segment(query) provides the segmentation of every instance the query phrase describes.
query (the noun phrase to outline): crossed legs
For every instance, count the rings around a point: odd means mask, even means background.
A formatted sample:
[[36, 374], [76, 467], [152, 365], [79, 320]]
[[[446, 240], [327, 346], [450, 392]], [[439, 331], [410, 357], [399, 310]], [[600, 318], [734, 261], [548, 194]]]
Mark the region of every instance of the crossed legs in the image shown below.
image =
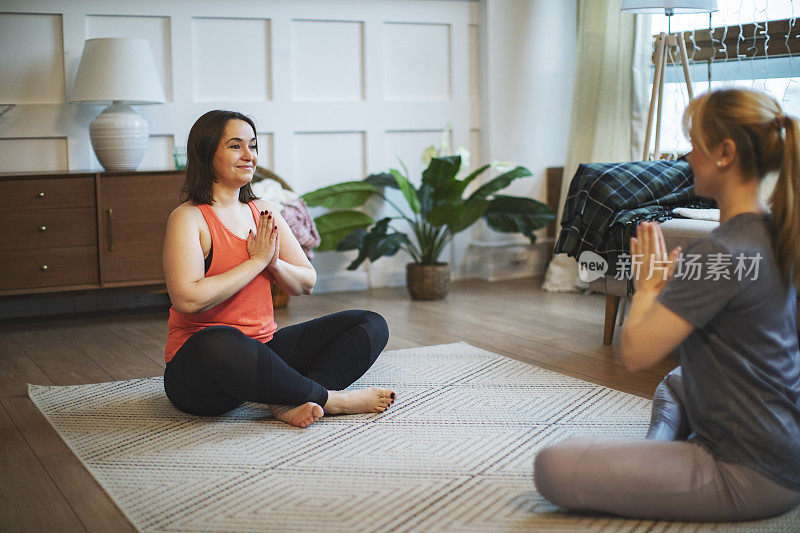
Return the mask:
[[247, 401], [267, 404], [275, 417], [293, 425], [305, 427], [327, 413], [383, 412], [394, 400], [394, 393], [390, 389], [371, 388], [358, 391], [342, 391], [364, 374], [377, 358], [388, 340], [388, 329], [382, 316], [369, 311], [344, 311], [278, 330], [269, 343], [261, 343], [248, 337], [235, 328], [224, 326], [215, 326], [203, 329], [190, 337], [168, 364], [164, 376], [165, 392], [174, 405], [187, 412], [203, 416], [220, 416]]
[[604, 512], [642, 519], [696, 521], [729, 521], [765, 518], [788, 510], [800, 501], [800, 493], [779, 485], [747, 466], [719, 461], [698, 444], [684, 440], [690, 431], [682, 405], [683, 391], [679, 367], [667, 376], [658, 387], [654, 398], [653, 411], [647, 440], [584, 438], [569, 439], [541, 450], [534, 460], [534, 482], [540, 493], [552, 503], [569, 509]]

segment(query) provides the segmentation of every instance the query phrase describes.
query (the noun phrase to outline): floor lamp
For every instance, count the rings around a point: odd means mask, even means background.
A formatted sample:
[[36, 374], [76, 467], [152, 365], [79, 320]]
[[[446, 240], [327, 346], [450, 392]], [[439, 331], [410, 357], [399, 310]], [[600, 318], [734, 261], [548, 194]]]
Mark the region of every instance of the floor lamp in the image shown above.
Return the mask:
[[689, 99], [693, 99], [693, 94], [688, 66], [688, 60], [685, 43], [681, 33], [672, 34], [669, 22], [673, 14], [700, 13], [709, 13], [718, 10], [717, 0], [623, 0], [621, 11], [626, 13], [653, 14], [665, 14], [668, 18], [668, 33], [661, 32], [656, 38], [655, 68], [642, 159], [648, 160], [653, 121], [655, 113], [656, 125], [653, 159], [657, 160], [660, 156], [659, 148], [662, 112], [663, 90], [667, 60], [674, 64], [673, 48], [677, 46], [680, 60], [682, 65]]

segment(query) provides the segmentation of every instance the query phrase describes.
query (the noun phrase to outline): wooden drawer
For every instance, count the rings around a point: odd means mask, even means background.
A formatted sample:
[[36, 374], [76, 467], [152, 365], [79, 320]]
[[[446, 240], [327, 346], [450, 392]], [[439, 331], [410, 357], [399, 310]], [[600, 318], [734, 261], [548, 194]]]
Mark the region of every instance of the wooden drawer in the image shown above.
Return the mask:
[[96, 201], [95, 190], [95, 179], [91, 177], [79, 177], [77, 178], [41, 178], [11, 179], [0, 181], [0, 210], [14, 210], [47, 209], [65, 207], [93, 207]]
[[180, 173], [126, 175], [102, 176], [99, 181], [99, 240], [102, 285], [150, 282], [163, 282], [162, 256], [167, 220], [172, 210], [180, 204], [180, 193], [185, 176]]
[[93, 246], [81, 246], [46, 249], [5, 251], [0, 251], [0, 291], [28, 288], [49, 287], [58, 287], [74, 285], [99, 284], [99, 276], [97, 258], [97, 248]]
[[0, 232], [0, 250], [15, 250], [58, 247], [86, 246], [97, 245], [97, 227], [96, 209], [89, 207], [84, 208], [67, 208], [44, 210], [12, 211], [0, 211], [0, 217], [3, 226]]

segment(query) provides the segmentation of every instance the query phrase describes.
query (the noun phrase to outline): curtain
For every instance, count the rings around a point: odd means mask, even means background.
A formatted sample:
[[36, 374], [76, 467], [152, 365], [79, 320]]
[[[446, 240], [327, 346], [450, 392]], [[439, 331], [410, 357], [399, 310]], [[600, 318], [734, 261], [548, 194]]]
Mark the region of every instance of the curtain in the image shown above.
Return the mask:
[[[569, 141], [557, 217], [557, 221], [561, 220], [571, 178], [580, 163], [638, 160], [641, 156], [649, 98], [650, 55], [651, 51], [650, 16], [625, 14], [620, 12], [622, 0], [580, 0], [578, 8], [578, 44]], [[586, 288], [586, 284], [579, 280], [577, 262], [564, 254], [556, 254], [548, 266], [543, 286], [544, 291], [572, 292]]]

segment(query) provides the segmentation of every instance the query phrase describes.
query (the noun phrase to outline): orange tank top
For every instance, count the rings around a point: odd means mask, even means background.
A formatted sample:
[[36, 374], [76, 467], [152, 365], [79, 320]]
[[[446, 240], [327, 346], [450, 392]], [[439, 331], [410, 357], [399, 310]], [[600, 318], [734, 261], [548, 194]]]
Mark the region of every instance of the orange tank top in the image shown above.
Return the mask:
[[[277, 328], [274, 318], [271, 291], [272, 277], [266, 268], [245, 286], [230, 298], [206, 311], [195, 313], [181, 313], [171, 306], [168, 324], [168, 335], [165, 350], [165, 359], [168, 363], [178, 350], [192, 334], [206, 327], [218, 325], [223, 325], [235, 327], [250, 337], [261, 342], [266, 342], [270, 340]], [[235, 235], [224, 226], [210, 205], [198, 205], [210, 231], [213, 253], [211, 263], [205, 277], [221, 274], [250, 258], [246, 248], [246, 240]], [[249, 205], [257, 227], [261, 215], [254, 203], [250, 201]]]

